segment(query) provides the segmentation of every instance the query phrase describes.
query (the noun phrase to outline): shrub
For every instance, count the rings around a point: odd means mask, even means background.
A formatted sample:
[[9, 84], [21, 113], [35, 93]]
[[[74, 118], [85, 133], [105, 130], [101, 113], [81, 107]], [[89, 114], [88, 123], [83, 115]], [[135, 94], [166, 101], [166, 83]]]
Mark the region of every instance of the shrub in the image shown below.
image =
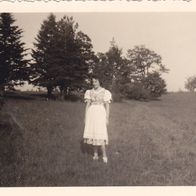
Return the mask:
[[159, 73], [155, 72], [154, 73], [150, 73], [146, 78], [144, 78], [142, 82], [144, 86], [144, 88], [148, 90], [150, 94], [151, 99], [152, 98], [156, 98], [159, 97], [163, 94], [166, 93], [166, 85], [165, 81], [161, 78]]
[[145, 99], [152, 99], [160, 97], [162, 94], [166, 93], [166, 86], [165, 81], [161, 78], [159, 73], [155, 72], [153, 73], [147, 74], [149, 75], [141, 80], [141, 81], [129, 83], [125, 84], [121, 90], [122, 92], [125, 96], [126, 97], [130, 99], [134, 99], [138, 100]]
[[126, 95], [124, 96], [130, 99], [134, 99], [139, 100], [144, 99], [148, 99], [150, 98], [150, 94], [149, 90], [148, 90], [144, 88], [142, 83], [138, 82], [133, 84], [132, 83], [128, 84], [126, 84], [124, 89], [123, 92], [124, 90], [123, 94]]
[[188, 80], [185, 82], [185, 88], [189, 91], [193, 92], [196, 88], [196, 76], [192, 76], [186, 79]]
[[121, 102], [123, 98], [123, 95], [119, 92], [112, 92], [112, 101], [115, 102]]

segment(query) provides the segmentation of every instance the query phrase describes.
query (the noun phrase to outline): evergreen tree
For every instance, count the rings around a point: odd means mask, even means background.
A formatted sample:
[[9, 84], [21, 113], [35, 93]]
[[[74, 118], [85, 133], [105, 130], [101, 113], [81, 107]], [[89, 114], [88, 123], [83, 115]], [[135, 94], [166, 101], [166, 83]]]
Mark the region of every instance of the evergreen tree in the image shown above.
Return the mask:
[[33, 73], [31, 78], [32, 84], [48, 88], [48, 95], [50, 96], [52, 92], [53, 88], [58, 86], [61, 92], [62, 97], [63, 99], [65, 94], [70, 94], [71, 91], [79, 89], [84, 85], [85, 81], [88, 77], [89, 70], [92, 63], [94, 54], [92, 50], [92, 46], [90, 38], [87, 35], [80, 31], [78, 31], [78, 25], [73, 19], [73, 17], [64, 16], [61, 20], [57, 22], [54, 15], [52, 13], [43, 23], [36, 39], [35, 48], [32, 52], [33, 61], [32, 64]]
[[15, 20], [11, 14], [9, 13], [1, 13], [0, 16], [0, 90], [2, 97], [6, 88], [13, 89], [15, 85], [22, 85], [26, 79], [27, 81], [28, 79], [28, 62], [27, 58], [25, 58], [27, 54], [26, 52], [25, 45], [21, 40], [22, 36], [22, 32], [23, 32], [18, 26], [14, 25]]
[[93, 72], [100, 75], [103, 81], [103, 83], [104, 87], [105, 87], [111, 91], [112, 91], [114, 99], [116, 99], [116, 100], [120, 98], [119, 95], [122, 92], [120, 92], [123, 87], [122, 87], [125, 77], [126, 73], [127, 75], [127, 70], [131, 71], [131, 69], [127, 67], [127, 65], [128, 61], [122, 56], [122, 51], [116, 44], [114, 40], [112, 40], [111, 43], [111, 45], [109, 49], [106, 53], [98, 53], [98, 62], [95, 67], [94, 66]]
[[58, 63], [57, 58], [58, 53], [57, 36], [58, 36], [57, 25], [55, 16], [51, 13], [48, 18], [44, 20], [40, 30], [36, 38], [36, 42], [34, 44], [34, 48], [32, 51], [32, 60], [31, 67], [32, 71], [31, 76], [31, 83], [35, 85], [35, 86], [39, 86], [46, 87], [48, 92], [48, 96], [50, 97], [52, 93], [52, 91], [56, 84], [56, 73], [55, 71], [57, 63]]
[[57, 71], [57, 79], [61, 92], [63, 98], [65, 94], [69, 95], [71, 91], [79, 90], [84, 87], [85, 83], [85, 79], [88, 79], [90, 68], [93, 62], [94, 57], [94, 53], [92, 50], [92, 46], [90, 38], [85, 34], [81, 31], [78, 31], [78, 25], [73, 19], [73, 17], [64, 16], [58, 23], [58, 40], [59, 50], [58, 55], [59, 53], [59, 59]]

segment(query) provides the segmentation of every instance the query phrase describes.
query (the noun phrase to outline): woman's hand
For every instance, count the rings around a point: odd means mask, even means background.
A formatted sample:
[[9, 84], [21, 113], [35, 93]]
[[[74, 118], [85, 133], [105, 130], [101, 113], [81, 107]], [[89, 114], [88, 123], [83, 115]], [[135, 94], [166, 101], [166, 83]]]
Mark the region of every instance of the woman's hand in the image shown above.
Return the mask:
[[106, 125], [109, 125], [109, 117], [106, 117]]
[[109, 120], [110, 110], [109, 103], [107, 103], [105, 104], [106, 114], [106, 125], [109, 125]]
[[84, 123], [85, 125], [86, 121], [87, 111], [90, 105], [90, 101], [88, 100], [86, 103], [85, 112]]

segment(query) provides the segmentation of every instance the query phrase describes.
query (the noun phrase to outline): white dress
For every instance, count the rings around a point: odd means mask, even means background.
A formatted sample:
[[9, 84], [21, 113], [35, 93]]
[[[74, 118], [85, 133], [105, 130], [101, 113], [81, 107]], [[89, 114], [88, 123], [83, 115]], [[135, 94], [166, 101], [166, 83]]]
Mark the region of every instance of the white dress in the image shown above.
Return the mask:
[[84, 143], [95, 145], [99, 145], [108, 144], [108, 137], [106, 121], [106, 111], [104, 105], [106, 102], [110, 103], [112, 98], [111, 93], [107, 90], [103, 88], [102, 88], [98, 91], [93, 90], [95, 89], [87, 90], [85, 93], [84, 97], [85, 101], [90, 101], [90, 105], [86, 113], [86, 118], [84, 132], [83, 136], [84, 140]]

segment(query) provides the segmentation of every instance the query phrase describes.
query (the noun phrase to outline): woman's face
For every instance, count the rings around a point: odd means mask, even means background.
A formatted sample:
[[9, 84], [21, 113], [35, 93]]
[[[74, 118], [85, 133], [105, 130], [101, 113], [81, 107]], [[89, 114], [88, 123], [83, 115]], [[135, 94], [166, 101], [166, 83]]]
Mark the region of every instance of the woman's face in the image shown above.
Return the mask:
[[96, 90], [99, 86], [100, 88], [100, 83], [98, 79], [94, 79], [93, 77], [92, 82], [93, 86]]

